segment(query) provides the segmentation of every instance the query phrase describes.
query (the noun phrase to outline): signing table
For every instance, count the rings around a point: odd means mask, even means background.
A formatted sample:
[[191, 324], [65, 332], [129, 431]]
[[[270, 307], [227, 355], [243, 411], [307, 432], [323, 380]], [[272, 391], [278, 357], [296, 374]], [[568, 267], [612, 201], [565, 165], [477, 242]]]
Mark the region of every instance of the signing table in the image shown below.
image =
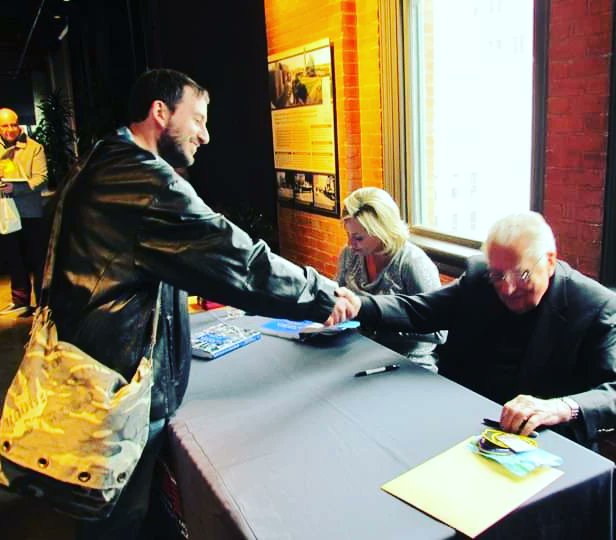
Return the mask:
[[[499, 418], [500, 406], [442, 377], [410, 364], [407, 360], [355, 332], [301, 343], [269, 336], [213, 361], [194, 360], [186, 400], [170, 424], [173, 452], [183, 509], [191, 540], [247, 538], [270, 539], [428, 539], [463, 538], [457, 531], [382, 491], [379, 486], [484, 429], [480, 421], [485, 417]], [[611, 539], [612, 462], [548, 430], [540, 435], [540, 446], [564, 458], [563, 476], [483, 534], [479, 538]], [[394, 363], [402, 364], [401, 370], [365, 377], [354, 377], [354, 372]], [[247, 328], [258, 328], [266, 319], [258, 317], [242, 317], [228, 322]], [[211, 323], [211, 314], [192, 315], [193, 331]]]

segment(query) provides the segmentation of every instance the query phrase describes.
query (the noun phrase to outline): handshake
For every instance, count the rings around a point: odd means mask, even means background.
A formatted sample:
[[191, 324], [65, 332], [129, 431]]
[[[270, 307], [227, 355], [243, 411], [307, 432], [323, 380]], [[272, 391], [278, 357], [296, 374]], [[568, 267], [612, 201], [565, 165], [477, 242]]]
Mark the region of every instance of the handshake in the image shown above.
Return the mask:
[[357, 295], [345, 287], [340, 287], [335, 290], [336, 300], [335, 304], [330, 315], [324, 324], [327, 326], [335, 325], [345, 321], [356, 317], [361, 307], [361, 301]]

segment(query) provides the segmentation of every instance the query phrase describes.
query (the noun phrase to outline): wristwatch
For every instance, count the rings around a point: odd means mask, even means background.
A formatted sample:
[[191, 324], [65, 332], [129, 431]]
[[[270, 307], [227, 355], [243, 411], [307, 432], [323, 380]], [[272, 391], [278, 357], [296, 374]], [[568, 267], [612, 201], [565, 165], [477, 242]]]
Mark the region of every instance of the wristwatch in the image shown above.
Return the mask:
[[561, 397], [560, 399], [569, 407], [570, 411], [570, 416], [569, 421], [573, 421], [577, 420], [580, 414], [580, 406], [576, 401], [569, 397]]

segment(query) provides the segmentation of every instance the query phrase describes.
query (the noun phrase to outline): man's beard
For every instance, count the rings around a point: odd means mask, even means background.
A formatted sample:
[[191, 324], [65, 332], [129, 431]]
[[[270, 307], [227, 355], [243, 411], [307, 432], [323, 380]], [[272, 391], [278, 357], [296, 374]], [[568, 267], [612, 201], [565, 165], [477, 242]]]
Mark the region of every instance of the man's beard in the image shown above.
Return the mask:
[[157, 145], [159, 155], [174, 168], [187, 167], [193, 164], [194, 160], [185, 154], [179, 141], [179, 137], [172, 132], [169, 128], [165, 128], [161, 135]]

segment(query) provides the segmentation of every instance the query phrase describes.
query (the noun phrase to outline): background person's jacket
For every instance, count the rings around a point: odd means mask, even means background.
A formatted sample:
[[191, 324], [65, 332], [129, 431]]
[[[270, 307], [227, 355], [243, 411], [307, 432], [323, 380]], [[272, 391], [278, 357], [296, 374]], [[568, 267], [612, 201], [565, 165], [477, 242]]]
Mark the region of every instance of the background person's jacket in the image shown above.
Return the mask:
[[151, 331], [150, 327], [159, 281], [164, 281], [161, 316], [154, 356], [155, 369], [151, 419], [167, 418], [180, 405], [187, 383], [191, 356], [186, 291], [258, 314], [324, 321], [333, 307], [335, 283], [322, 277], [311, 268], [301, 268], [272, 253], [263, 241], [253, 243], [248, 235], [205, 204], [186, 180], [181, 177], [163, 160], [135, 144], [128, 129], [124, 128], [101, 143], [69, 192], [64, 205], [64, 213], [50, 298], [52, 316], [58, 327], [59, 336], [130, 379], [147, 348]]
[[13, 146], [6, 146], [4, 142], [0, 137], [0, 160], [6, 159], [11, 161], [13, 165], [10, 172], [5, 172], [4, 180], [9, 183], [12, 178], [25, 179], [27, 182], [19, 181], [13, 182], [13, 191], [11, 195], [14, 199], [21, 218], [41, 218], [43, 214], [43, 200], [40, 192], [46, 187], [47, 173], [47, 163], [44, 149], [42, 145], [22, 133]]

